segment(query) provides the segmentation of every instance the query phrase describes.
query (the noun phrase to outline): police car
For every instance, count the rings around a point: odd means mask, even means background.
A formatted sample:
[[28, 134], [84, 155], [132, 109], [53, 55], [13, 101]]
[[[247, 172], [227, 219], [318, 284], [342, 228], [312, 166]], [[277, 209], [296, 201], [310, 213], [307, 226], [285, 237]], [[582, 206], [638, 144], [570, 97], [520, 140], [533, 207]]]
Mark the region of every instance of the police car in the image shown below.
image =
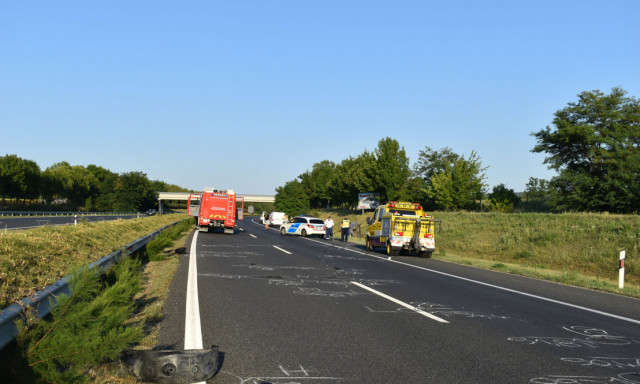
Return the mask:
[[281, 225], [280, 230], [281, 235], [301, 235], [299, 236], [317, 235], [320, 237], [325, 237], [324, 221], [320, 218], [301, 216], [296, 216], [288, 222]]

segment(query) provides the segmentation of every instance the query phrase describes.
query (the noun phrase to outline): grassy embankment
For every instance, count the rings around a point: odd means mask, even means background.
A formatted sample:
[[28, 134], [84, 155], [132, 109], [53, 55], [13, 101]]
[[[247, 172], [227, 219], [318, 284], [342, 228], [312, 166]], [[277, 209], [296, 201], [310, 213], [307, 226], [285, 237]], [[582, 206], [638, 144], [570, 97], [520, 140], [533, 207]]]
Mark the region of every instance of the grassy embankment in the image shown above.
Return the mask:
[[[0, 246], [3, 251], [0, 261], [3, 297], [20, 297], [56, 280], [60, 275], [66, 275], [128, 243], [168, 224], [185, 219], [186, 215], [165, 215], [131, 220], [110, 221], [95, 223], [82, 223], [75, 227], [48, 227], [19, 232], [9, 232], [0, 238]], [[150, 242], [137, 259], [147, 260], [133, 279], [141, 279], [140, 290], [129, 304], [114, 302], [102, 316], [111, 316], [126, 309], [121, 304], [134, 310], [122, 331], [138, 329], [142, 332], [133, 347], [137, 349], [150, 349], [155, 346], [158, 324], [161, 319], [165, 299], [178, 264], [178, 258], [172, 250], [184, 245], [193, 223], [189, 220], [167, 230]], [[74, 353], [63, 354], [65, 345], [50, 347], [60, 354], [53, 359], [53, 376], [68, 375], [79, 368], [81, 377], [95, 383], [136, 383], [132, 377], [119, 377], [114, 362], [95, 365], [101, 358], [87, 350], [84, 357], [72, 362]], [[27, 382], [38, 383], [42, 381], [31, 369], [45, 372], [43, 378], [51, 375], [51, 369], [41, 367], [43, 362], [50, 361], [37, 355], [45, 352], [34, 352], [35, 348], [24, 349], [22, 353], [11, 345], [2, 350], [2, 359], [7, 360], [5, 368], [10, 377], [20, 377]], [[107, 333], [110, 340], [117, 329], [101, 326], [97, 336], [88, 329], [88, 325], [77, 324], [73, 319], [78, 317], [85, 308], [99, 306], [100, 297], [89, 303], [79, 303], [79, 307], [71, 312], [64, 310], [53, 321], [53, 330], [63, 327], [64, 322], [70, 322], [83, 332], [77, 333], [71, 345], [78, 345], [96, 339], [101, 340], [104, 336], [99, 332]], [[82, 367], [88, 364], [94, 365], [86, 374], [82, 374]], [[107, 277], [105, 288], [119, 282]], [[44, 340], [37, 341], [32, 345], [37, 345], [55, 338], [52, 334]], [[93, 309], [94, 322], [102, 321]], [[8, 280], [18, 285], [7, 289]], [[26, 278], [30, 273], [34, 279]], [[110, 353], [117, 353], [117, 347]], [[63, 328], [59, 330], [63, 333], [67, 331]], [[15, 267], [21, 265], [22, 269]]]
[[127, 244], [168, 224], [184, 219], [186, 215], [159, 215], [150, 217], [142, 217], [137, 219], [96, 222], [81, 222], [76, 226], [47, 226], [27, 230], [0, 232], [0, 309], [37, 291], [82, 267], [122, 247]]
[[[437, 237], [436, 251], [433, 258], [542, 279], [636, 297], [640, 297], [640, 269], [638, 265], [640, 252], [640, 215], [624, 215], [573, 213], [558, 214], [526, 213], [517, 214], [462, 212], [429, 212], [436, 218], [442, 219], [442, 231]], [[367, 217], [373, 216], [371, 212], [362, 215], [360, 211], [343, 211], [313, 210], [312, 214], [322, 218], [330, 216], [338, 223], [345, 216], [362, 224], [362, 237], [351, 239], [364, 245]], [[618, 289], [618, 266], [619, 254], [623, 249], [626, 253], [624, 290]], [[339, 227], [333, 232], [339, 238]]]

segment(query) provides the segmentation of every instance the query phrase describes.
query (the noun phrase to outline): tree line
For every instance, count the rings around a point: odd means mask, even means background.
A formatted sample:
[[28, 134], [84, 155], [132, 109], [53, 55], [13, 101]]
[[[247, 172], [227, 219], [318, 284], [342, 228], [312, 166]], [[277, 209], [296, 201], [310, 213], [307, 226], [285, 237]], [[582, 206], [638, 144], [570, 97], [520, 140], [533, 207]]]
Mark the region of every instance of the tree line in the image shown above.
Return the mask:
[[144, 172], [134, 171], [119, 174], [93, 164], [86, 167], [79, 165], [71, 165], [67, 162], [59, 162], [42, 171], [35, 161], [20, 158], [15, 154], [0, 156], [0, 194], [2, 205], [17, 208], [35, 199], [43, 209], [54, 210], [64, 209], [103, 212], [138, 212], [153, 208], [157, 202], [157, 191], [188, 192], [187, 189], [160, 181], [150, 181]]
[[597, 90], [580, 92], [577, 102], [571, 102], [564, 108], [555, 112], [552, 125], [531, 134], [538, 142], [530, 152], [547, 154], [544, 163], [559, 174], [548, 180], [530, 177], [523, 193], [517, 193], [503, 184], [495, 185], [489, 193], [485, 173], [488, 167], [483, 166], [479, 156], [474, 150], [468, 157], [455, 153], [448, 147], [435, 150], [427, 146], [420, 151], [416, 162], [411, 165], [404, 149], [396, 140], [388, 137], [381, 139], [373, 152], [366, 151], [355, 157], [349, 157], [338, 163], [326, 160], [313, 164], [312, 168], [276, 189], [275, 204], [277, 210], [298, 214], [319, 207], [356, 208], [358, 193], [379, 193], [382, 201], [399, 200], [419, 202], [428, 210], [476, 210], [485, 209], [505, 212], [522, 211], [556, 212], [573, 211], [636, 213], [640, 208], [640, 102], [621, 88], [614, 87], [608, 95]]

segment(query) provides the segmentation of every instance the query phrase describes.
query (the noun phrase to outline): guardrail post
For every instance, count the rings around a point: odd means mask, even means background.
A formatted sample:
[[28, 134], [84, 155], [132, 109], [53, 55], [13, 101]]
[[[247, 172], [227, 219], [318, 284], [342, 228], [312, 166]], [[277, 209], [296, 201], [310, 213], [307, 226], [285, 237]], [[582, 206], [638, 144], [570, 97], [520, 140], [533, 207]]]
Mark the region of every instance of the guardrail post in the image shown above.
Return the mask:
[[619, 287], [621, 290], [624, 286], [624, 267], [625, 255], [625, 251], [621, 251], [620, 253], [619, 266]]

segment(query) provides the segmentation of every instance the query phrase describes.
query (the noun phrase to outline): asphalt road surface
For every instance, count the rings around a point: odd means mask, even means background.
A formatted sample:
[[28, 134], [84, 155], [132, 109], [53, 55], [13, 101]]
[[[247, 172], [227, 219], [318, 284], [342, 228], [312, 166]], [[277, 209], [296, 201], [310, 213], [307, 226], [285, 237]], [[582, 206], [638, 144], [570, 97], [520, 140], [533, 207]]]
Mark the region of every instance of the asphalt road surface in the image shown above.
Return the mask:
[[[354, 244], [322, 239], [280, 235], [276, 229], [266, 230], [253, 219], [245, 218], [232, 236], [221, 233], [198, 233], [195, 249], [199, 311], [203, 346], [217, 345], [220, 349], [220, 370], [208, 383], [530, 383], [558, 384], [575, 383], [640, 383], [640, 300], [611, 295], [428, 259], [395, 256], [391, 261], [382, 253], [370, 252]], [[167, 301], [159, 339], [159, 349], [185, 349], [185, 299], [190, 255], [184, 255]]]

